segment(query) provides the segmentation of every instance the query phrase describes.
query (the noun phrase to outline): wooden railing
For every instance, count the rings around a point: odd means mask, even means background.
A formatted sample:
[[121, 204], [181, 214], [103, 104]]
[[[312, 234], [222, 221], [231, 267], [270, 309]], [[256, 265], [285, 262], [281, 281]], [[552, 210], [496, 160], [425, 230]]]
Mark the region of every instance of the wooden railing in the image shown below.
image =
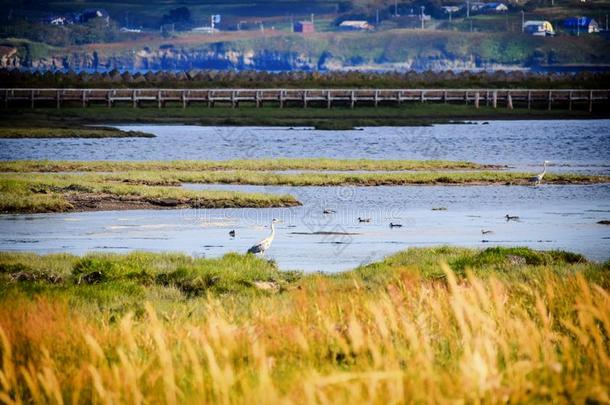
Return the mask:
[[0, 94], [6, 107], [20, 105], [28, 105], [32, 108], [42, 104], [47, 105], [52, 104], [59, 108], [68, 103], [78, 103], [85, 108], [92, 103], [102, 103], [110, 107], [118, 103], [127, 103], [135, 108], [144, 103], [155, 103], [160, 109], [168, 103], [178, 104], [185, 108], [193, 103], [204, 103], [211, 107], [219, 103], [224, 103], [236, 108], [242, 103], [251, 103], [258, 107], [270, 103], [283, 107], [291, 104], [306, 108], [313, 105], [330, 108], [334, 105], [344, 105], [352, 108], [362, 105], [376, 106], [409, 102], [466, 103], [478, 108], [482, 105], [512, 109], [517, 103], [529, 109], [541, 106], [549, 110], [555, 105], [561, 105], [571, 110], [574, 104], [586, 105], [590, 112], [595, 104], [607, 104], [610, 100], [610, 90], [602, 89], [591, 90], [587, 89], [238, 89], [108, 89], [0, 88]]

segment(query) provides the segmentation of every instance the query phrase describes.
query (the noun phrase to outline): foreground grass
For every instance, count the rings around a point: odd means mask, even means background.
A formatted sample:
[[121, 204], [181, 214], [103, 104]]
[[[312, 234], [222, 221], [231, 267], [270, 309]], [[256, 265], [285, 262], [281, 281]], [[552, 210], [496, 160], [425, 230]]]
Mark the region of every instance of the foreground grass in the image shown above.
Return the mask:
[[360, 159], [334, 159], [312, 158], [310, 159], [267, 159], [245, 160], [211, 161], [95, 161], [66, 161], [32, 160], [10, 161], [0, 162], [0, 172], [114, 172], [137, 171], [202, 171], [235, 170], [269, 171], [280, 170], [291, 170], [376, 171], [425, 170], [460, 170], [498, 168], [498, 166], [477, 164], [472, 162], [462, 161], [428, 160], [382, 160]]
[[96, 175], [81, 176], [77, 175], [11, 174], [0, 174], [0, 213], [64, 212], [68, 211], [161, 208], [196, 208], [281, 207], [299, 205], [298, 201], [291, 196], [219, 191], [192, 191], [174, 187], [155, 187], [106, 181], [102, 176]]
[[608, 265], [589, 263], [581, 256], [562, 252], [536, 252], [525, 248], [475, 250], [449, 248], [411, 249], [377, 263], [339, 275], [307, 275], [280, 272], [273, 264], [250, 256], [228, 255], [220, 259], [197, 259], [177, 254], [88, 255], [82, 258], [64, 254], [47, 256], [0, 253], [0, 398], [7, 403], [85, 403], [100, 402], [127, 403], [406, 403], [421, 402], [602, 403], [608, 401], [610, 381], [610, 274]]
[[156, 135], [138, 131], [125, 131], [114, 128], [84, 127], [76, 128], [48, 127], [4, 127], [0, 126], [0, 139], [33, 138], [116, 138], [139, 137], [152, 138]]

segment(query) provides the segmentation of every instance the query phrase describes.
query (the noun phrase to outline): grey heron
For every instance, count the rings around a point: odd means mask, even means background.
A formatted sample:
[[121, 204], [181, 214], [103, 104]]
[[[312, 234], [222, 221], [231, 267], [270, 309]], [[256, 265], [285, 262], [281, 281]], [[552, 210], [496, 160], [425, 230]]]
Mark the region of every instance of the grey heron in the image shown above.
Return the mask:
[[547, 164], [551, 162], [548, 161], [546, 159], [543, 164], [544, 169], [542, 170], [544, 171], [539, 174], [530, 178], [530, 182], [535, 184], [534, 185], [536, 186], [540, 184], [542, 180], [546, 173], [547, 169]]
[[513, 220], [515, 221], [520, 219], [519, 218], [518, 216], [511, 216], [507, 214], [506, 215], [505, 217], [507, 222]]
[[274, 218], [271, 222], [271, 231], [270, 235], [259, 242], [250, 248], [246, 253], [251, 254], [265, 253], [265, 251], [269, 249], [275, 237], [275, 224], [280, 221]]

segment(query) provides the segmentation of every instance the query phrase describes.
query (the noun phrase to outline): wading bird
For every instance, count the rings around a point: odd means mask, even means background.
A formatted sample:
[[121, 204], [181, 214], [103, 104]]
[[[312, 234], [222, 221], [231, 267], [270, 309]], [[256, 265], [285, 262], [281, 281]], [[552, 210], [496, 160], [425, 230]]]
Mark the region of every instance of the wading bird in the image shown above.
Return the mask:
[[236, 234], [235, 230], [231, 230], [229, 233], [229, 234], [231, 237], [235, 237], [236, 235]]
[[506, 217], [506, 221], [514, 220], [515, 221], [519, 219], [519, 217], [517, 216], [511, 216], [507, 214], [506, 213], [505, 219]]
[[402, 224], [392, 223], [390, 223], [390, 228], [395, 228], [395, 227], [399, 228], [402, 227]]
[[481, 232], [483, 235], [487, 234], [491, 234], [494, 232], [490, 230], [483, 230], [482, 228]]
[[249, 254], [255, 254], [262, 253], [264, 254], [266, 250], [270, 247], [274, 239], [275, 235], [275, 223], [280, 222], [274, 218], [271, 222], [271, 233], [269, 236], [250, 248], [247, 252]]
[[336, 211], [332, 209], [328, 209], [328, 208], [323, 210], [323, 214], [332, 214], [336, 213]]
[[358, 221], [361, 223], [369, 223], [371, 222], [371, 218], [364, 218], [358, 217]]
[[546, 173], [547, 168], [547, 164], [550, 163], [549, 161], [545, 160], [543, 164], [544, 169], [543, 172], [537, 175], [530, 178], [530, 182], [534, 184], [536, 186], [538, 186], [541, 182]]

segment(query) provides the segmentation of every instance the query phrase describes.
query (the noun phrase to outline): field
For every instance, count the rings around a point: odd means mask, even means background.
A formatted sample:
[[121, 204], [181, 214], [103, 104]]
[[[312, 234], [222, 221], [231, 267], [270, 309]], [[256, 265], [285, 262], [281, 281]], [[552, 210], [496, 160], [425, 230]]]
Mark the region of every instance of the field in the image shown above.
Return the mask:
[[305, 109], [300, 107], [279, 109], [279, 107], [270, 105], [260, 108], [244, 105], [237, 109], [224, 106], [209, 108], [207, 106], [195, 105], [185, 108], [169, 105], [160, 111], [157, 107], [146, 106], [139, 108], [133, 108], [121, 105], [111, 108], [96, 106], [85, 108], [70, 106], [61, 109], [51, 108], [12, 108], [0, 110], [0, 119], [4, 120], [3, 125], [16, 126], [21, 122], [27, 122], [31, 125], [40, 127], [118, 123], [172, 123], [214, 126], [304, 126], [327, 130], [343, 130], [369, 126], [417, 126], [474, 120], [509, 119], [575, 119], [609, 117], [608, 109], [601, 105], [595, 105], [592, 113], [587, 112], [587, 103], [574, 103], [573, 111], [568, 111], [567, 107], [558, 103], [551, 112], [541, 105], [535, 105], [531, 112], [516, 103], [513, 110], [483, 106], [476, 110], [473, 105], [418, 103], [405, 104], [400, 107], [390, 106], [381, 106], [377, 108], [366, 106], [353, 108], [338, 106], [331, 109], [313, 107]]
[[609, 400], [610, 373], [609, 264], [589, 263], [581, 256], [564, 252], [536, 252], [525, 248], [474, 250], [441, 247], [433, 249], [410, 249], [380, 262], [338, 275], [286, 273], [265, 260], [230, 253], [221, 259], [196, 259], [178, 254], [88, 255], [82, 258], [63, 254], [47, 256], [0, 253], [0, 399], [5, 403], [348, 403], [445, 403], [459, 400], [471, 403], [603, 403]]

